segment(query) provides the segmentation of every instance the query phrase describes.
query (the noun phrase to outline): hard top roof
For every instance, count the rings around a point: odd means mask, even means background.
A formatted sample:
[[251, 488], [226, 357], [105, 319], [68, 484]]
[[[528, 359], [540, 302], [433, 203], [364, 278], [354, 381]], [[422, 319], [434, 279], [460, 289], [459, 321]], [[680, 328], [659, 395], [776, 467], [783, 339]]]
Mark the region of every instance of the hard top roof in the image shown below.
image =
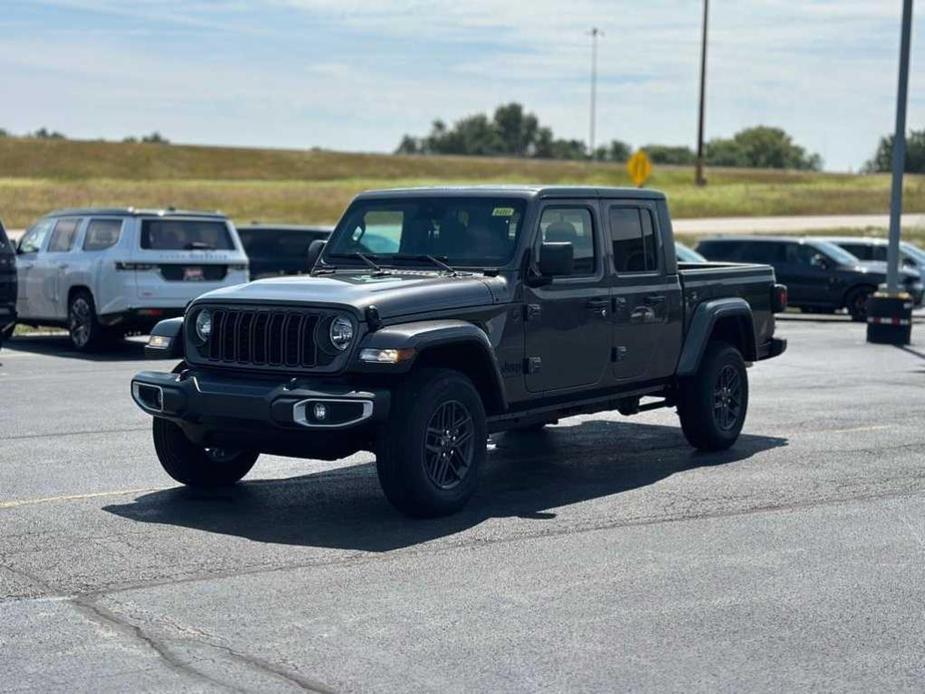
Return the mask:
[[226, 215], [217, 211], [180, 210], [171, 208], [154, 209], [150, 208], [118, 207], [105, 208], [99, 207], [88, 207], [86, 208], [68, 208], [55, 210], [43, 216], [46, 217], [77, 216], [103, 215], [110, 216], [151, 217], [199, 217], [226, 220]]
[[357, 199], [400, 197], [425, 197], [429, 196], [470, 197], [500, 196], [530, 198], [610, 198], [660, 200], [666, 199], [664, 193], [655, 190], [626, 187], [600, 187], [557, 185], [529, 185], [525, 184], [507, 185], [490, 184], [485, 185], [451, 186], [433, 186], [371, 190], [358, 194]]

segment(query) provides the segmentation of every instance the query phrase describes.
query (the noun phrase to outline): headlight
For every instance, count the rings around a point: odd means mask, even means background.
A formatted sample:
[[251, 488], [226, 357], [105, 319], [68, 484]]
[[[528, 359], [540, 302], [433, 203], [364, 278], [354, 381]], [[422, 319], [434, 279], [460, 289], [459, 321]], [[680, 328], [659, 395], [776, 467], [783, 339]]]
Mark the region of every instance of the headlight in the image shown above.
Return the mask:
[[208, 342], [212, 329], [212, 314], [210, 310], [204, 309], [197, 314], [195, 321], [195, 332], [200, 341], [204, 343]]
[[350, 344], [354, 336], [354, 329], [352, 321], [347, 318], [342, 316], [338, 316], [331, 321], [329, 331], [330, 342], [337, 350], [342, 351], [346, 350]]

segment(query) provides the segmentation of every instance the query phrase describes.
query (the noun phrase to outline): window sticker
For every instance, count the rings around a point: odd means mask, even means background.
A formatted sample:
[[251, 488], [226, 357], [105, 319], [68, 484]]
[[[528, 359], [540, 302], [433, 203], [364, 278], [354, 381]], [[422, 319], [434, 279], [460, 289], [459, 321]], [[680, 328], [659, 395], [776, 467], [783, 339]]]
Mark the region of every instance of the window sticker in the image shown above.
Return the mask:
[[514, 215], [514, 208], [508, 207], [497, 207], [493, 209], [492, 214], [493, 217], [510, 217]]

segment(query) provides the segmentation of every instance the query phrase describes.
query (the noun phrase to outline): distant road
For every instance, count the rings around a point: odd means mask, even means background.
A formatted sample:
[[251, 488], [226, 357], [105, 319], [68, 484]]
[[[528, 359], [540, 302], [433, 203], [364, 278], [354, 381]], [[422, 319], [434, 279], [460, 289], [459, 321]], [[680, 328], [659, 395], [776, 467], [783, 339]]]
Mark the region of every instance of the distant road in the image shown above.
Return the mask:
[[[703, 218], [693, 219], [673, 219], [673, 228], [675, 233], [697, 235], [713, 234], [788, 233], [872, 228], [885, 231], [889, 226], [889, 215], [881, 215], [820, 215], [798, 216], [748, 217]], [[925, 227], [925, 214], [903, 214], [902, 219], [902, 227]]]
[[[887, 230], [889, 225], [889, 215], [828, 215], [708, 218], [686, 219], [673, 219], [674, 233], [696, 235], [719, 234], [784, 233], [812, 232], [821, 230], [856, 229], [870, 229]], [[925, 227], [925, 213], [912, 213], [902, 215], [902, 227]], [[24, 230], [8, 230], [9, 236], [16, 241]]]

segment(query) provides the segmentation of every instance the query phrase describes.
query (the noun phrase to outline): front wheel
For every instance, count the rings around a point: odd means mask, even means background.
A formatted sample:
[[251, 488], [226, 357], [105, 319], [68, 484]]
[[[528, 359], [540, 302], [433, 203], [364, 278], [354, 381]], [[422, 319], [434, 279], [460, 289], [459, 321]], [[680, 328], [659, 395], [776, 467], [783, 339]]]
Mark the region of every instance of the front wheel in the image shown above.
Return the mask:
[[166, 419], [155, 417], [153, 421], [153, 437], [156, 453], [163, 468], [174, 480], [188, 486], [207, 488], [232, 485], [244, 477], [251, 469], [259, 456], [258, 452], [226, 449], [217, 447], [202, 447], [189, 440], [178, 425]]
[[447, 515], [461, 509], [476, 491], [479, 470], [487, 451], [487, 430], [486, 417], [481, 397], [469, 379], [461, 373], [445, 369], [422, 369], [411, 377], [396, 393], [387, 430], [382, 433], [377, 448], [377, 472], [384, 494], [394, 506], [407, 515], [418, 517], [431, 517]]
[[748, 403], [748, 384], [745, 363], [739, 350], [726, 342], [713, 342], [708, 345], [696, 375], [680, 382], [678, 410], [684, 435], [690, 444], [701, 450], [713, 451], [727, 449], [737, 440], [745, 421]]

